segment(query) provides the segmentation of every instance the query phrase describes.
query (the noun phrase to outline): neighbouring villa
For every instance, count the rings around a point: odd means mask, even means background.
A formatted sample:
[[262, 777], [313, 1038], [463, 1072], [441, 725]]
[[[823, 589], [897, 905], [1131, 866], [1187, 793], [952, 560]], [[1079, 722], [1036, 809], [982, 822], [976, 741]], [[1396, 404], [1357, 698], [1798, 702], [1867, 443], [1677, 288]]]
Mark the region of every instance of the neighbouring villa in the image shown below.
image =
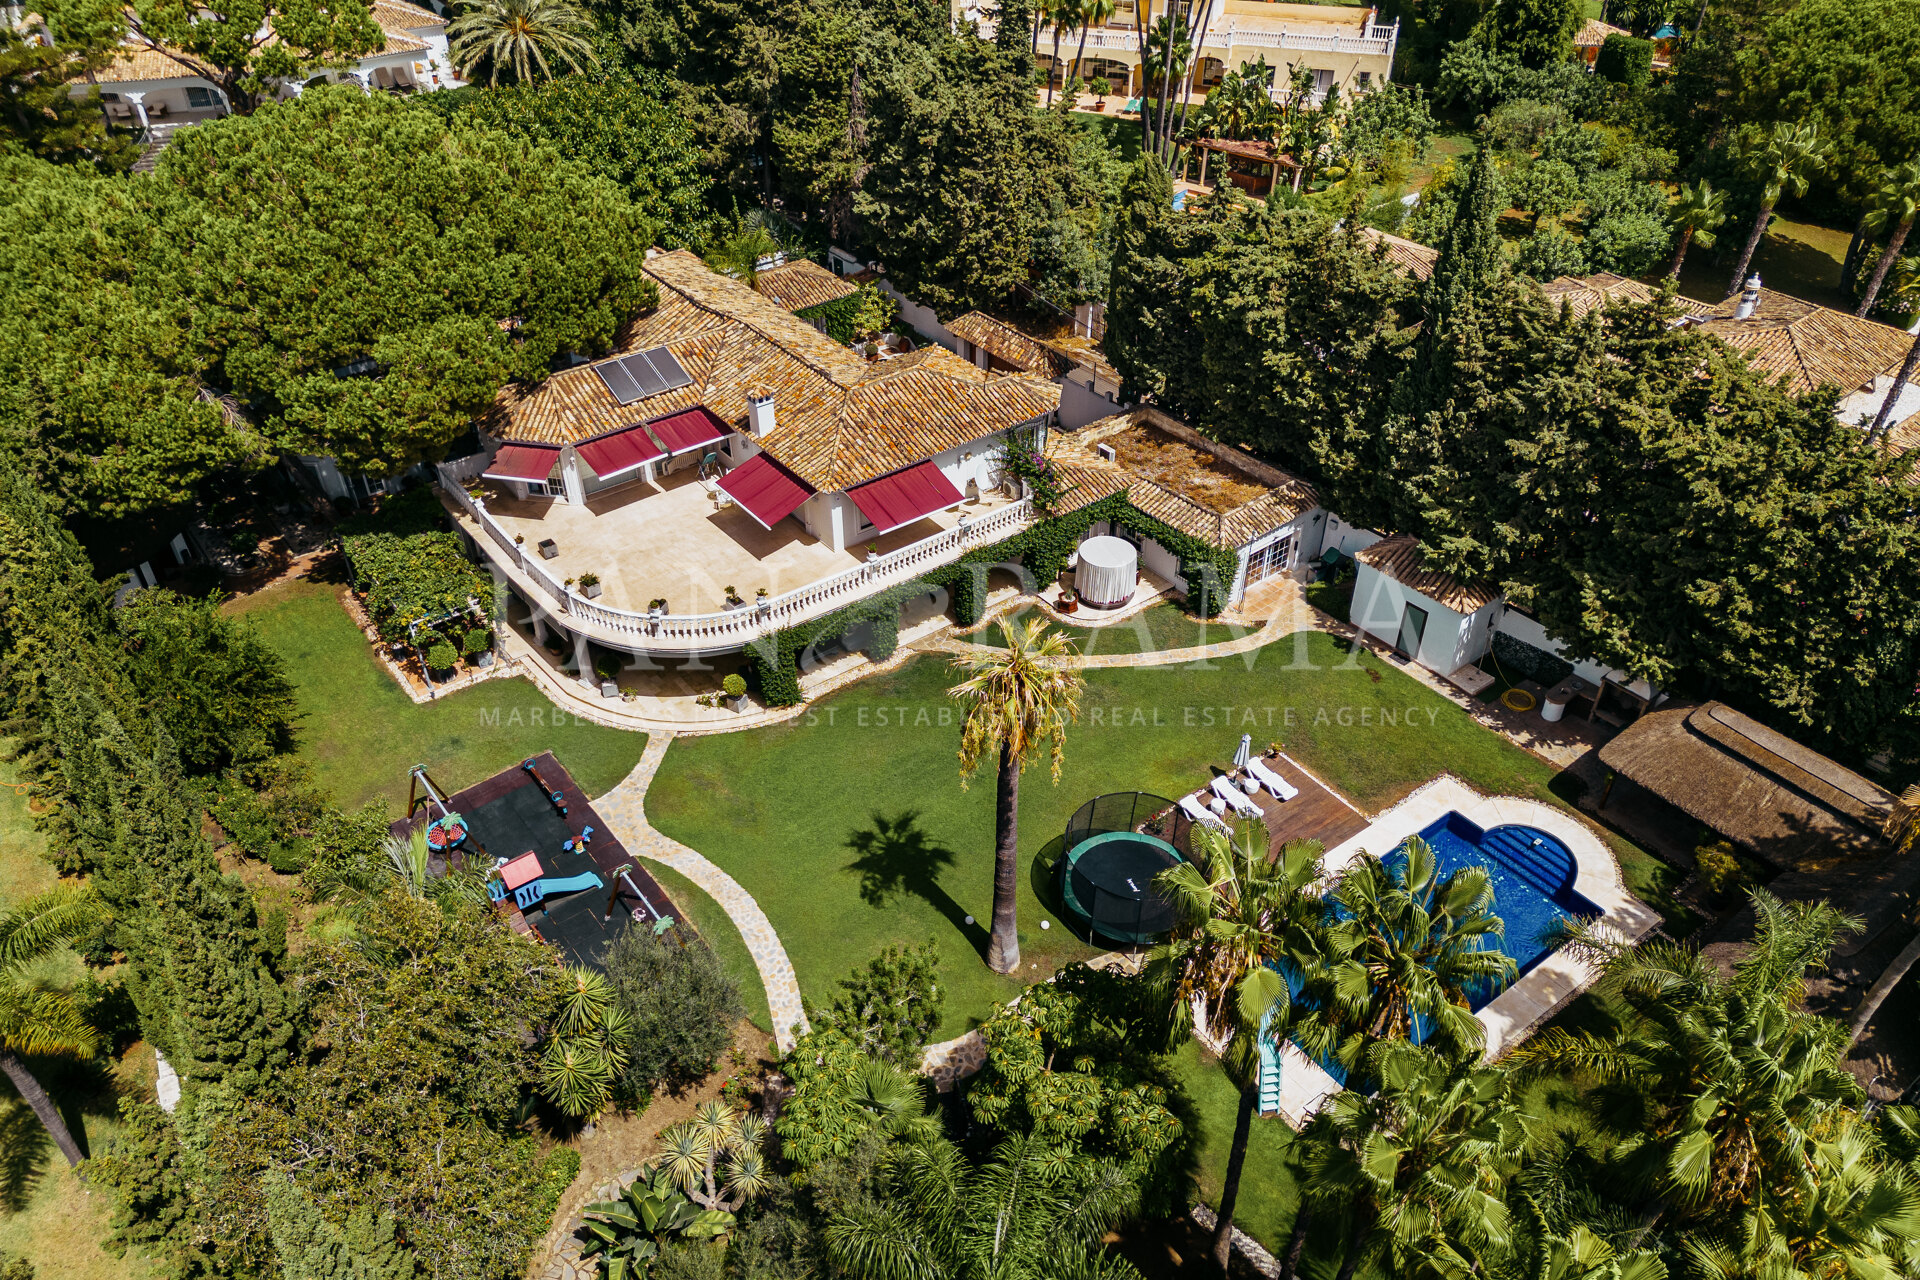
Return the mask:
[[[1399, 22], [1381, 23], [1375, 7], [1278, 3], [1273, 0], [1227, 0], [1213, 8], [1197, 45], [1187, 80], [1197, 96], [1221, 82], [1228, 69], [1263, 58], [1278, 69], [1283, 82], [1288, 67], [1303, 66], [1311, 71], [1316, 106], [1335, 84], [1349, 97], [1390, 81]], [[1081, 44], [1079, 30], [1061, 32], [1059, 59], [1053, 59], [1054, 27], [1042, 24], [1035, 44], [1038, 62], [1051, 62], [1054, 85], [1073, 75], [1087, 81], [1103, 77], [1112, 82], [1115, 94], [1138, 98], [1145, 88], [1140, 71], [1142, 5], [1135, 0], [1120, 0], [1109, 21], [1088, 31], [1084, 56], [1074, 61]], [[992, 39], [995, 29], [989, 8], [964, 0], [955, 0], [955, 21], [974, 20], [983, 38]], [[1145, 27], [1150, 28], [1168, 9], [1145, 0]]]
[[[1201, 573], [1217, 610], [1267, 579], [1293, 574], [1318, 553], [1327, 515], [1310, 485], [1146, 408], [1065, 431], [1055, 427], [1062, 388], [1041, 376], [986, 368], [941, 347], [865, 356], [825, 336], [803, 317], [829, 289], [810, 272], [754, 290], [679, 250], [648, 259], [661, 302], [624, 329], [612, 355], [503, 392], [480, 424], [480, 452], [438, 466], [444, 500], [481, 557], [496, 568], [537, 640], [570, 646], [582, 682], [611, 697], [610, 682], [594, 679], [594, 649], [657, 668], [754, 650], [773, 667], [807, 660], [774, 640], [807, 627], [806, 644], [825, 645], [864, 627], [856, 646], [884, 658], [901, 626], [977, 618], [995, 568], [1024, 566], [1050, 587], [1072, 548], [1092, 537], [1118, 538], [1132, 549], [1123, 574], [1154, 576], [1182, 594]], [[1058, 480], [1042, 511], [1029, 478], [1008, 465], [1011, 447]], [[1056, 555], [1020, 538], [1048, 520], [1068, 521], [1072, 540]]]

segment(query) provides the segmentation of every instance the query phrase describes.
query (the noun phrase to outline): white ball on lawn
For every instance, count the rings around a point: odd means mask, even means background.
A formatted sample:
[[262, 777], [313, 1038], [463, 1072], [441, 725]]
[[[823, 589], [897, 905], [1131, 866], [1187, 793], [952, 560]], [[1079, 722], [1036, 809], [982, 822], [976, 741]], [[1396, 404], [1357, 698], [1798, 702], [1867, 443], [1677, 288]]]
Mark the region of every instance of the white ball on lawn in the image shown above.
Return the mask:
[[967, 925], [971, 925], [975, 923], [973, 916], [969, 914], [965, 918], [965, 922]]
[[1050, 929], [1050, 922], [1042, 919], [1040, 926], [1044, 931]]

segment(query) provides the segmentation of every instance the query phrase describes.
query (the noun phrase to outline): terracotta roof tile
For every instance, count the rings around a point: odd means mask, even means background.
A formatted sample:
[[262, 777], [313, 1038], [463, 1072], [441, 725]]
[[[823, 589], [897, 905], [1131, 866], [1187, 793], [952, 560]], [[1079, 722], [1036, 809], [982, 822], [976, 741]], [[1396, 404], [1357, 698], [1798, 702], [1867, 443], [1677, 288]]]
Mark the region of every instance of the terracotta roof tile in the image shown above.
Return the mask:
[[1587, 18], [1572, 41], [1577, 48], [1599, 47], [1603, 44], [1608, 35], [1630, 36], [1631, 32], [1596, 19]]
[[1439, 252], [1425, 245], [1369, 227], [1360, 229], [1363, 237], [1373, 244], [1384, 245], [1386, 258], [1414, 279], [1423, 281], [1430, 277]]
[[[1649, 303], [1659, 298], [1660, 290], [1633, 279], [1609, 272], [1602, 272], [1582, 277], [1561, 276], [1542, 285], [1541, 289], [1551, 304], [1564, 305], [1575, 317], [1582, 317], [1613, 302]], [[1705, 316], [1715, 311], [1712, 306], [1675, 294], [1674, 302], [1684, 315]]]
[[424, 28], [445, 26], [447, 19], [437, 15], [425, 8], [408, 3], [403, 0], [373, 0], [370, 9], [371, 15], [378, 24], [388, 31], [407, 31]]
[[983, 348], [993, 356], [1027, 373], [1050, 379], [1064, 376], [1072, 367], [1072, 359], [1047, 344], [981, 312], [976, 311], [960, 316], [945, 327], [954, 335]]
[[859, 287], [808, 259], [798, 259], [756, 274], [754, 288], [790, 312], [795, 312], [833, 302], [857, 292]]
[[614, 355], [665, 346], [676, 356], [692, 384], [620, 407], [589, 365], [555, 374], [536, 386], [504, 388], [480, 424], [498, 438], [563, 444], [701, 403], [735, 427], [745, 424], [749, 393], [772, 394], [777, 424], [760, 442], [769, 454], [819, 491], [841, 490], [984, 436], [1044, 417], [1058, 408], [1059, 388], [1024, 376], [989, 375], [937, 346], [873, 365], [740, 282], [713, 272], [691, 253], [676, 251], [649, 259], [646, 269], [660, 287], [660, 304], [622, 328]]
[[1500, 593], [1489, 584], [1477, 582], [1462, 583], [1454, 577], [1425, 568], [1425, 549], [1411, 535], [1397, 535], [1375, 543], [1354, 554], [1356, 560], [1375, 569], [1390, 579], [1433, 600], [1444, 607], [1463, 614], [1470, 614], [1500, 598]]
[[1763, 288], [1754, 314], [1744, 321], [1733, 317], [1740, 298], [1737, 293], [1712, 310], [1699, 327], [1745, 353], [1756, 367], [1783, 380], [1786, 391], [1801, 395], [1821, 385], [1835, 385], [1848, 392], [1867, 388], [1875, 378], [1895, 373], [1914, 339], [1903, 330]]

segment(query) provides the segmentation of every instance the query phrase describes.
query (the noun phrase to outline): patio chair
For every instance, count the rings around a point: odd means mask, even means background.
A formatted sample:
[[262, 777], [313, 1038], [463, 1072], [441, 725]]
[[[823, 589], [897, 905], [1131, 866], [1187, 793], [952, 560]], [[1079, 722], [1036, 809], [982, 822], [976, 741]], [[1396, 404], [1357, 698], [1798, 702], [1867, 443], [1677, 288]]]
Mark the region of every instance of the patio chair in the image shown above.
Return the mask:
[[1236, 812], [1249, 817], [1262, 817], [1263, 813], [1228, 777], [1216, 777], [1211, 784], [1211, 790]]
[[1138, 97], [1134, 97], [1126, 100], [1125, 104], [1121, 109], [1121, 113], [1130, 113], [1137, 114], [1141, 111], [1142, 105], [1142, 100]]
[[1247, 770], [1282, 802], [1296, 797], [1298, 789], [1287, 781], [1271, 768], [1259, 757], [1255, 756], [1248, 761]]
[[1209, 825], [1223, 831], [1229, 830], [1227, 825], [1216, 815], [1206, 809], [1195, 796], [1190, 795], [1182, 798], [1178, 803], [1178, 807], [1196, 824]]

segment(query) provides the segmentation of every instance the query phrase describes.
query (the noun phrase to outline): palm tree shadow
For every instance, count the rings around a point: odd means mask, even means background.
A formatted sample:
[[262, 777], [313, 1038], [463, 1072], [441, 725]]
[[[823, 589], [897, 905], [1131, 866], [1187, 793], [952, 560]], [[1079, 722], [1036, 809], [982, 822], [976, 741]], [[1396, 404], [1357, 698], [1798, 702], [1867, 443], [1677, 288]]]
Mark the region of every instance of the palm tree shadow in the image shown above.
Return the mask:
[[23, 1101], [16, 1101], [0, 1112], [0, 1210], [12, 1215], [24, 1210], [45, 1173], [53, 1148], [51, 1139], [29, 1106]]
[[904, 893], [919, 897], [933, 906], [984, 960], [990, 931], [980, 923], [967, 923], [968, 914], [939, 884], [940, 875], [957, 860], [956, 852], [935, 842], [920, 826], [920, 813], [909, 808], [890, 818], [876, 810], [870, 816], [871, 826], [851, 832], [844, 845], [857, 855], [847, 868], [861, 875], [860, 895], [865, 903], [882, 908], [892, 897]]

